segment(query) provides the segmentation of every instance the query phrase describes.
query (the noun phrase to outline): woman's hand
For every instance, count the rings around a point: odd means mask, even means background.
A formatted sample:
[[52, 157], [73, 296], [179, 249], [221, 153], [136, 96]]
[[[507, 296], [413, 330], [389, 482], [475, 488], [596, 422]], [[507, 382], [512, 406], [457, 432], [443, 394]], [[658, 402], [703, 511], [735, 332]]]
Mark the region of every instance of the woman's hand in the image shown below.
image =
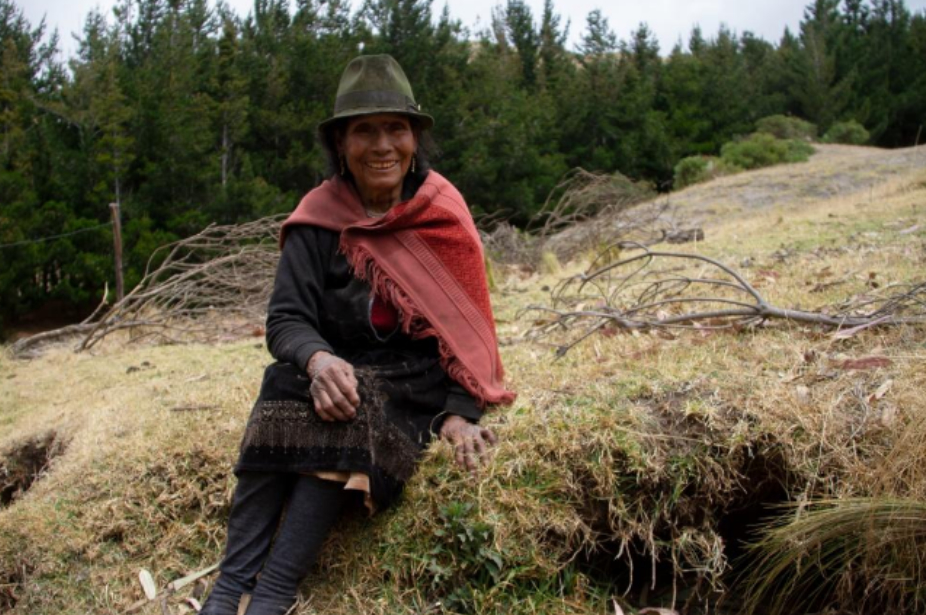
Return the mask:
[[469, 422], [465, 419], [457, 415], [450, 415], [444, 420], [440, 433], [440, 437], [453, 444], [456, 463], [472, 472], [476, 471], [489, 448], [497, 443], [497, 437], [491, 430]]
[[351, 364], [326, 351], [320, 351], [313, 354], [306, 367], [311, 380], [309, 390], [314, 402], [315, 411], [323, 421], [348, 421], [355, 418], [360, 399], [357, 390], [358, 383]]

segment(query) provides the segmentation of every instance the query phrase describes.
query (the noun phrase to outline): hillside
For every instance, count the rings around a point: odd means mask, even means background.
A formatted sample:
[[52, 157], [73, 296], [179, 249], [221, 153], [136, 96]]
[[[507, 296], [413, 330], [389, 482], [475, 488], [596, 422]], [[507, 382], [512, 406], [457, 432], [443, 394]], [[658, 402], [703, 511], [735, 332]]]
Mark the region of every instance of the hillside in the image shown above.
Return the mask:
[[[351, 519], [332, 538], [320, 571], [307, 585], [298, 614], [396, 613], [599, 614], [659, 606], [693, 613], [718, 604], [721, 612], [739, 612], [746, 588], [733, 582], [749, 564], [737, 559], [773, 515], [794, 515], [785, 503], [855, 496], [921, 498], [926, 492], [926, 468], [918, 445], [926, 435], [926, 325], [874, 328], [839, 337], [820, 327], [780, 322], [745, 328], [628, 334], [605, 328], [554, 361], [553, 349], [573, 332], [529, 342], [525, 336], [544, 318], [521, 310], [530, 304], [549, 304], [549, 291], [560, 279], [589, 265], [579, 259], [558, 275], [499, 270], [494, 300], [506, 366], [520, 399], [488, 420], [502, 439], [488, 467], [474, 478], [453, 468], [444, 445], [434, 446], [398, 508], [371, 520]], [[260, 337], [222, 345], [151, 346], [110, 342], [79, 356], [63, 346], [27, 362], [0, 355], [0, 612], [47, 614], [188, 612], [205, 587], [192, 582], [161, 602], [144, 603], [138, 570], [150, 570], [158, 587], [214, 564], [220, 556], [237, 444], [269, 356]], [[896, 151], [826, 146], [809, 163], [746, 173], [690, 188], [669, 198], [680, 214], [704, 226], [705, 241], [673, 248], [713, 257], [735, 267], [774, 304], [816, 311], [923, 280], [926, 263], [926, 148]], [[37, 472], [40, 477], [26, 493], [14, 496], [13, 478]], [[845, 586], [821, 584], [824, 599], [847, 595]], [[920, 600], [908, 612], [926, 612]]]
[[836, 197], [845, 197], [872, 190], [890, 180], [908, 175], [911, 171], [922, 170], [926, 164], [926, 147], [889, 150], [867, 147], [826, 144], [814, 144], [815, 153], [808, 162], [772, 167], [722, 178], [707, 184], [693, 186], [671, 196], [671, 202], [692, 215], [703, 216], [709, 220], [735, 213], [750, 215], [757, 210], [775, 207], [797, 207]]
[[[926, 164], [926, 147], [889, 150], [867, 147], [815, 143], [815, 153], [808, 162], [775, 166], [720, 178], [660, 197], [651, 205], [665, 205], [677, 211], [690, 225], [716, 228], [734, 220], [754, 218], [766, 211], [775, 210], [779, 215], [814, 207], [822, 201], [843, 197], [874, 198], [874, 190], [924, 168]], [[581, 238], [600, 234], [602, 221], [596, 220], [563, 231], [552, 239], [552, 249], [575, 243]]]

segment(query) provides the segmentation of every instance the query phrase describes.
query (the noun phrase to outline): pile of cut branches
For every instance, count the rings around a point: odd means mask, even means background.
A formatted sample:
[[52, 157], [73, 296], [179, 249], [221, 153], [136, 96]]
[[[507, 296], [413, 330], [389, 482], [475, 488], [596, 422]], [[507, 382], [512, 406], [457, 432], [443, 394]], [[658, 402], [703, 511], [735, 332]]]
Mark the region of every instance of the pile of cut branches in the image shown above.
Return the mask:
[[648, 184], [632, 181], [619, 173], [598, 175], [577, 167], [566, 174], [563, 179], [551, 192], [547, 200], [526, 230], [520, 231], [506, 222], [491, 218], [480, 220], [480, 227], [484, 229], [482, 237], [486, 251], [495, 261], [506, 264], [537, 265], [544, 252], [552, 252], [559, 260], [566, 261], [604, 245], [624, 242], [651, 245], [665, 241], [672, 243], [704, 239], [702, 229], [684, 227], [668, 203], [655, 201], [656, 194]]
[[681, 243], [704, 239], [703, 229], [689, 227], [665, 199], [657, 202], [655, 191], [648, 184], [633, 181], [618, 173], [610, 175], [590, 173], [582, 169], [575, 169], [566, 175], [538, 214], [533, 230], [543, 244], [543, 250], [552, 252], [561, 260], [568, 260], [606, 245], [638, 244], [651, 245], [662, 242]]
[[273, 276], [279, 257], [278, 239], [282, 216], [274, 216], [239, 225], [211, 225], [198, 234], [159, 248], [151, 257], [145, 275], [136, 287], [90, 326], [77, 349], [82, 350], [91, 348], [116, 331], [130, 331], [132, 341], [153, 338], [157, 341], [171, 343], [191, 341], [210, 342], [253, 334], [262, 324], [273, 282]]
[[654, 191], [648, 184], [641, 182], [634, 182], [620, 173], [609, 174], [599, 174], [586, 171], [581, 168], [575, 168], [564, 175], [560, 183], [556, 186], [535, 218], [531, 228], [540, 238], [548, 238], [557, 233], [575, 225], [603, 215], [615, 215], [627, 210], [637, 204], [656, 196]]

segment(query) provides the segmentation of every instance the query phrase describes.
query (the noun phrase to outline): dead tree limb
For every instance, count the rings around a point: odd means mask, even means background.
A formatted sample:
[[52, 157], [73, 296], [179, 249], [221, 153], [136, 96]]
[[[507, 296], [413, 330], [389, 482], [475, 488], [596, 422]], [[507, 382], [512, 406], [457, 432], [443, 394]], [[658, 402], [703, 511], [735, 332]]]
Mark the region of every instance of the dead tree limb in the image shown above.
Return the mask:
[[10, 347], [10, 351], [14, 357], [23, 358], [28, 358], [35, 349], [46, 344], [50, 344], [78, 336], [87, 334], [92, 331], [96, 327], [95, 323], [82, 323], [80, 324], [70, 325], [32, 335], [16, 341]]
[[644, 330], [662, 328], [730, 329], [751, 326], [775, 319], [818, 325], [839, 329], [926, 323], [926, 283], [892, 286], [889, 293], [863, 298], [838, 306], [834, 310], [817, 312], [773, 306], [737, 271], [715, 259], [697, 254], [655, 251], [638, 244], [639, 253], [607, 263], [611, 251], [606, 250], [587, 272], [564, 280], [553, 290], [551, 306], [533, 305], [524, 309], [541, 315], [528, 336], [538, 339], [558, 331], [574, 332], [569, 342], [558, 346], [557, 355], [561, 356], [596, 332], [607, 326], [625, 330]]

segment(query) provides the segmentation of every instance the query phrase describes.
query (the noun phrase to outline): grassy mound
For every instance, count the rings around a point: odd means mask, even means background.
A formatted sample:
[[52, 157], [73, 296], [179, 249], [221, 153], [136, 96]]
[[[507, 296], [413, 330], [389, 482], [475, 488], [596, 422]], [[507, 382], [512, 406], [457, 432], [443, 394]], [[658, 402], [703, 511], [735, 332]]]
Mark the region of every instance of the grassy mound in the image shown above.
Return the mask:
[[[625, 335], [603, 330], [555, 362], [550, 347], [522, 340], [533, 322], [517, 313], [528, 304], [543, 302], [558, 276], [497, 269], [495, 301], [506, 366], [520, 397], [515, 406], [489, 417], [502, 440], [488, 466], [472, 477], [452, 466], [445, 444], [432, 447], [400, 506], [372, 519], [347, 519], [332, 536], [317, 574], [307, 582], [299, 613], [492, 613], [597, 614], [656, 605], [694, 613], [717, 602], [734, 613], [746, 591], [735, 580], [756, 558], [745, 547], [773, 517], [785, 523], [798, 512], [781, 505], [815, 499], [875, 496], [918, 497], [926, 483], [909, 429], [922, 423], [926, 330], [922, 327], [868, 330], [840, 339], [813, 327], [776, 323], [750, 330]], [[0, 611], [36, 614], [119, 612], [180, 612], [208, 589], [198, 582], [166, 596], [167, 583], [215, 563], [221, 554], [237, 444], [268, 357], [259, 338], [220, 346], [123, 347], [109, 342], [92, 355], [60, 350], [26, 363], [0, 357], [0, 452], [9, 453], [53, 431], [62, 445], [0, 514]], [[926, 263], [926, 177], [920, 171], [856, 196], [770, 208], [707, 228], [707, 239], [691, 249], [735, 265], [775, 304], [814, 310], [897, 283], [920, 280]], [[150, 570], [166, 601], [145, 604], [137, 573]], [[851, 595], [835, 587], [830, 592], [851, 608]], [[572, 262], [561, 275], [572, 274], [584, 265]]]

